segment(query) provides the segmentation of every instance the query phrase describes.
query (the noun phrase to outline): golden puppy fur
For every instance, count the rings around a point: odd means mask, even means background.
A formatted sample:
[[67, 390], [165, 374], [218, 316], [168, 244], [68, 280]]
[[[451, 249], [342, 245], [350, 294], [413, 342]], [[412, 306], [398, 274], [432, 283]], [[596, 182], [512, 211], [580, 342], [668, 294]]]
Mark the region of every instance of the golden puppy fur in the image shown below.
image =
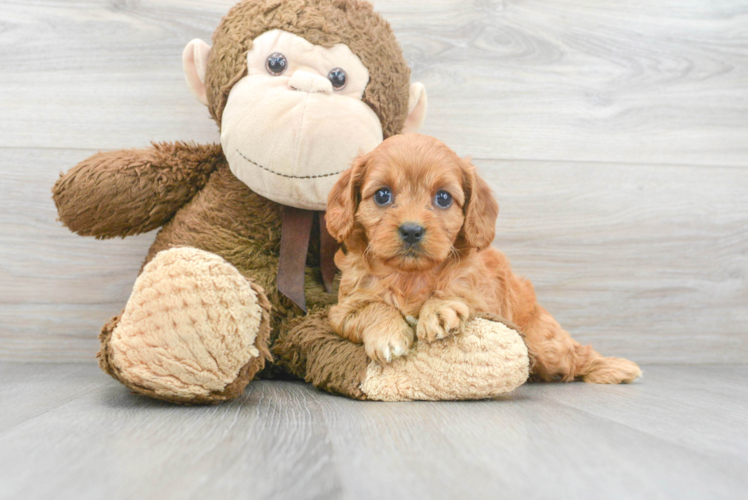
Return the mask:
[[334, 258], [342, 273], [338, 305], [330, 309], [329, 317], [333, 328], [341, 336], [364, 345], [369, 358], [385, 363], [406, 353], [416, 338], [420, 341], [431, 342], [460, 331], [471, 313], [487, 312], [499, 315], [516, 324], [525, 337], [529, 349], [537, 357], [533, 372], [537, 379], [569, 381], [579, 379], [595, 383], [631, 382], [642, 374], [639, 367], [631, 361], [601, 355], [589, 346], [581, 346], [537, 303], [532, 284], [513, 273], [506, 256], [491, 246], [494, 237], [498, 206], [487, 184], [479, 177], [470, 161], [461, 159], [444, 144], [431, 137], [415, 134], [392, 136], [370, 153], [356, 159], [352, 168], [343, 173], [329, 195], [326, 219], [328, 231], [345, 245]]

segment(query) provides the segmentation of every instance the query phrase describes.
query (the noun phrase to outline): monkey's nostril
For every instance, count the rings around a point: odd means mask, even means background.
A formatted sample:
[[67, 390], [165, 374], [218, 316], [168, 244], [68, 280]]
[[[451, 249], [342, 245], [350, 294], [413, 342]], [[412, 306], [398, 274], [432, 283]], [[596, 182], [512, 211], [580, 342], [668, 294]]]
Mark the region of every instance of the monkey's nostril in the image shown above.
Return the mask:
[[401, 239], [408, 244], [412, 245], [421, 241], [425, 233], [425, 229], [422, 225], [414, 223], [406, 222], [398, 228]]

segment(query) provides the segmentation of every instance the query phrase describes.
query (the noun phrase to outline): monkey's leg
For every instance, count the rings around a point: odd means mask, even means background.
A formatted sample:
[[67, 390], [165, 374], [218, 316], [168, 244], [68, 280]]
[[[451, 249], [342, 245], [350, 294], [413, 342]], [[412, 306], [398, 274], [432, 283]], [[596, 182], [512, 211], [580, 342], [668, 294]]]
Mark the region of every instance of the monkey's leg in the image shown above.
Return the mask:
[[100, 338], [102, 343], [99, 356], [102, 369], [137, 393], [177, 403], [192, 404], [217, 403], [237, 397], [270, 357], [267, 343], [270, 331], [269, 311], [270, 305], [262, 289], [246, 280], [236, 268], [217, 255], [190, 247], [182, 247], [163, 251], [147, 264], [135, 283], [133, 291], [122, 314], [104, 326]]
[[336, 334], [328, 322], [327, 311], [323, 309], [281, 325], [279, 337], [273, 347], [276, 362], [319, 389], [353, 398], [389, 401], [420, 400], [448, 400], [492, 398], [509, 392], [526, 382], [530, 368], [530, 356], [521, 335], [503, 320], [489, 315], [471, 318], [462, 332], [434, 342], [416, 342], [413, 349], [405, 356], [384, 364], [369, 359], [363, 345], [354, 343]]
[[354, 343], [338, 335], [332, 330], [327, 317], [327, 308], [311, 312], [308, 316], [298, 317], [280, 324], [278, 337], [273, 346], [273, 353], [277, 364], [289, 372], [323, 390], [357, 399], [367, 399], [361, 389], [370, 361], [362, 345]]

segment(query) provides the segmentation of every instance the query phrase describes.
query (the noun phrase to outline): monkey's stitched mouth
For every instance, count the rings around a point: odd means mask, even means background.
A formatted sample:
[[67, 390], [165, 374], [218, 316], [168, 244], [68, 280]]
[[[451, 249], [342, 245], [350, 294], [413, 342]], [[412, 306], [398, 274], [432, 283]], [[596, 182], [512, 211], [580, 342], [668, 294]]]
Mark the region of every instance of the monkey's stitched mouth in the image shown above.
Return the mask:
[[298, 179], [311, 179], [328, 177], [337, 175], [343, 172], [344, 170], [339, 171], [330, 173], [313, 175], [305, 176], [295, 176], [281, 173], [273, 170], [257, 163], [250, 159], [239, 150], [237, 148], [236, 152], [243, 158], [248, 162], [258, 167], [275, 175], [287, 178]]

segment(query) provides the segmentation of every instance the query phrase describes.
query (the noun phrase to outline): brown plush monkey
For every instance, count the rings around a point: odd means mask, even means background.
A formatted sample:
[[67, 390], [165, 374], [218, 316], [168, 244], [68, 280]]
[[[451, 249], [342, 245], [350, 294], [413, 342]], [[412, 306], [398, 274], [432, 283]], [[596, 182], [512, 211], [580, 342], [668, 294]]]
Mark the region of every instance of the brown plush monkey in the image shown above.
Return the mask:
[[[369, 365], [361, 348], [336, 337], [325, 323], [326, 307], [337, 300], [330, 291], [331, 270], [326, 261], [332, 253], [322, 218], [314, 212], [324, 210], [328, 190], [357, 153], [370, 151], [387, 136], [420, 128], [425, 115], [426, 97], [423, 85], [409, 82], [410, 71], [388, 24], [362, 0], [245, 0], [230, 10], [214, 33], [212, 47], [197, 39], [189, 43], [182, 55], [187, 82], [194, 95], [207, 106], [221, 129], [221, 145], [200, 146], [181, 142], [154, 144], [152, 148], [99, 153], [84, 161], [60, 178], [52, 191], [61, 221], [75, 233], [100, 238], [122, 237], [161, 228], [149, 252], [124, 311], [102, 328], [99, 358], [102, 369], [137, 393], [178, 403], [215, 403], [236, 397], [263, 368], [272, 348], [276, 355], [275, 368], [289, 371], [326, 389], [360, 398], [388, 399], [484, 397], [515, 388], [527, 378], [527, 352], [517, 333], [503, 325], [483, 320], [482, 328], [509, 332], [500, 349], [508, 348], [514, 354], [497, 357], [495, 375], [462, 394], [459, 378], [430, 391], [404, 391], [390, 382], [406, 372], [388, 375]], [[414, 376], [429, 379], [428, 368]], [[368, 392], [361, 387], [369, 379]]]

